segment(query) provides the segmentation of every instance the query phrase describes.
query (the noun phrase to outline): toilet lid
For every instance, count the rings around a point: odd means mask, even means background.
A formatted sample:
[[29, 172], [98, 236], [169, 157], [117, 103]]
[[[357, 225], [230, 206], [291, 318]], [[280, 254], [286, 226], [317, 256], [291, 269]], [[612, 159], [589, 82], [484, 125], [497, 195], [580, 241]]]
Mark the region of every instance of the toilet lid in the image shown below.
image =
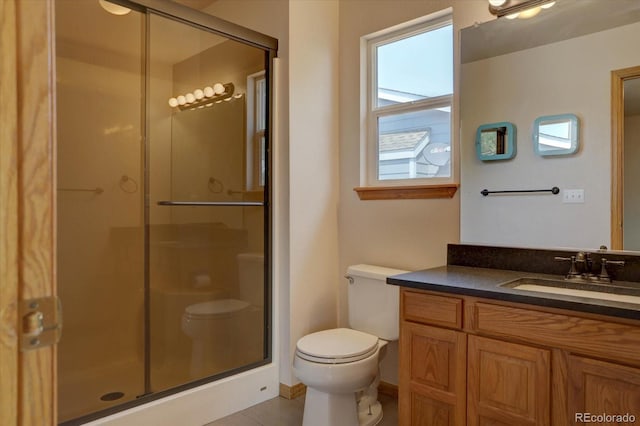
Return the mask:
[[234, 299], [221, 299], [219, 300], [214, 300], [195, 304], [187, 306], [186, 313], [191, 316], [214, 316], [232, 313], [240, 311], [248, 307], [249, 303], [248, 302]]
[[334, 363], [353, 362], [368, 357], [377, 350], [378, 344], [378, 337], [373, 335], [355, 330], [344, 328], [325, 330], [307, 335], [300, 339], [297, 344], [297, 350], [299, 355], [303, 358], [316, 362]]

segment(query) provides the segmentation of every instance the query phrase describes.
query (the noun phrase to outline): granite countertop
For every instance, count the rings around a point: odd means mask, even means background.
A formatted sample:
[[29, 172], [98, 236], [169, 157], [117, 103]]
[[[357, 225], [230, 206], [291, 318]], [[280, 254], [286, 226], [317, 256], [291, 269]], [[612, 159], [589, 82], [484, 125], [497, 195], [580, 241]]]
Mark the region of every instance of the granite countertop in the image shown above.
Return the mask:
[[[558, 308], [625, 318], [640, 320], [640, 304], [621, 302], [573, 296], [514, 289], [500, 285], [523, 277], [543, 279], [562, 280], [562, 276], [502, 269], [496, 269], [477, 267], [448, 265], [429, 269], [397, 275], [387, 278], [388, 284], [425, 290], [485, 298], [548, 307]], [[640, 295], [640, 282], [616, 281], [612, 284], [637, 289]]]

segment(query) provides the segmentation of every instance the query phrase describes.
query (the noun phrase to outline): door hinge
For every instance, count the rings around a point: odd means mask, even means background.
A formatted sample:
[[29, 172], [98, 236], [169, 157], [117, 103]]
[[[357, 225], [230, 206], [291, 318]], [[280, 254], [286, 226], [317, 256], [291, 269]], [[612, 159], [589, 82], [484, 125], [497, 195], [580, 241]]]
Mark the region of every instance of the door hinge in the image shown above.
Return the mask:
[[62, 326], [62, 310], [60, 300], [56, 296], [37, 298], [20, 301], [19, 314], [21, 319], [20, 330], [20, 351], [26, 351], [36, 349], [56, 344], [60, 338]]

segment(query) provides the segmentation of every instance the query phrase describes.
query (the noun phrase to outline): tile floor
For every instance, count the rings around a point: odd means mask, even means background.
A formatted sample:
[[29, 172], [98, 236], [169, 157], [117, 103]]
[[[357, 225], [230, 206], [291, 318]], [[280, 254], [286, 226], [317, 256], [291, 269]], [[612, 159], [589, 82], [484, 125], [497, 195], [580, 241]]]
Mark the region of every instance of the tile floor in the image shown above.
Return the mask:
[[[300, 426], [302, 423], [304, 404], [304, 396], [292, 400], [288, 400], [280, 397], [272, 399], [206, 425], [204, 426]], [[379, 426], [397, 426], [398, 420], [397, 400], [387, 395], [379, 394], [379, 399], [383, 408], [383, 418]]]

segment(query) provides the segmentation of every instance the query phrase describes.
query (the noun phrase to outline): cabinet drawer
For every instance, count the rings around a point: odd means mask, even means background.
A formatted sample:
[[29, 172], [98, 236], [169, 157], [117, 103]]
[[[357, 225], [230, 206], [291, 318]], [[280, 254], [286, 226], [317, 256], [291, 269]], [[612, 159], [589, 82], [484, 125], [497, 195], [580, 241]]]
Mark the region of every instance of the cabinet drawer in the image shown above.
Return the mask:
[[640, 353], [640, 327], [624, 324], [580, 317], [496, 305], [487, 303], [477, 302], [473, 307], [472, 329], [477, 332], [500, 337], [509, 337], [519, 339], [525, 339], [529, 342], [550, 346], [600, 357], [614, 359], [630, 363], [634, 365], [639, 365], [638, 353]]
[[442, 326], [451, 328], [462, 329], [462, 299], [439, 296], [413, 291], [403, 289], [401, 294], [402, 312], [402, 319], [409, 321]]

